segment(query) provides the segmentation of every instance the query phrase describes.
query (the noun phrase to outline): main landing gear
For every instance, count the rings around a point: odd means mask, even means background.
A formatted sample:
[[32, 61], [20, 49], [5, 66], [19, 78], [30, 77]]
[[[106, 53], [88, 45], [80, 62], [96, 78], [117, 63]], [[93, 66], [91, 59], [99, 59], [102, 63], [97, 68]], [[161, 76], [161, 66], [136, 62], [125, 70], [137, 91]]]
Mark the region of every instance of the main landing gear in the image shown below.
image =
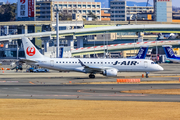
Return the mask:
[[91, 73], [89, 76], [89, 78], [95, 78], [95, 75]]

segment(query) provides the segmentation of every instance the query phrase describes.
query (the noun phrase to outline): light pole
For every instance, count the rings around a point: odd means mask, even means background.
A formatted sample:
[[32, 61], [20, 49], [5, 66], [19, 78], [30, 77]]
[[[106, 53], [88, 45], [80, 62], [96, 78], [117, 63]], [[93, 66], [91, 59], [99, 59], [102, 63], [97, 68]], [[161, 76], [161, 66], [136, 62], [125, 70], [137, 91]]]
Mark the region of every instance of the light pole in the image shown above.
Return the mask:
[[115, 24], [115, 6], [114, 8], [114, 26]]
[[105, 48], [105, 32], [104, 35], [104, 59], [105, 57], [105, 53], [106, 55]]
[[[95, 38], [94, 40], [94, 59], [95, 57]], [[91, 38], [92, 40], [92, 37]]]
[[158, 53], [157, 42], [157, 38], [156, 40], [156, 62], [158, 57], [158, 55], [157, 57]]
[[19, 49], [17, 41], [16, 40], [17, 52], [17, 61], [18, 59], [19, 53], [18, 55], [19, 50], [17, 49]]
[[78, 10], [78, 0], [77, 0], [76, 9], [76, 30], [77, 28], [77, 14], [79, 13]]
[[[109, 55], [108, 51], [109, 53], [108, 48], [108, 39], [109, 39], [108, 37], [106, 42], [107, 42], [106, 46], [107, 44], [107, 55], [109, 59]], [[107, 34], [108, 34], [107, 30], [106, 33]]]
[[135, 37], [134, 39], [134, 57], [135, 55]]
[[53, 9], [56, 13], [56, 30], [57, 28], [56, 33], [57, 44], [56, 51], [56, 58], [60, 57], [59, 56], [59, 13], [61, 10], [61, 8], [57, 6], [53, 6]]

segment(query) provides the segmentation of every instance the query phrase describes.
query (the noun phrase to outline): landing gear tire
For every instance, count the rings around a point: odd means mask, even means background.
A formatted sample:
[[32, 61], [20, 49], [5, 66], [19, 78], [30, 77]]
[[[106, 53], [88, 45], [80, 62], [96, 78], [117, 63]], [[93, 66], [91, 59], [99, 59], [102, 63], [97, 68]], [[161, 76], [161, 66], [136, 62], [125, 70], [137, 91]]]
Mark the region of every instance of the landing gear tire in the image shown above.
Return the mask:
[[89, 78], [95, 78], [95, 75], [91, 74], [90, 73]]

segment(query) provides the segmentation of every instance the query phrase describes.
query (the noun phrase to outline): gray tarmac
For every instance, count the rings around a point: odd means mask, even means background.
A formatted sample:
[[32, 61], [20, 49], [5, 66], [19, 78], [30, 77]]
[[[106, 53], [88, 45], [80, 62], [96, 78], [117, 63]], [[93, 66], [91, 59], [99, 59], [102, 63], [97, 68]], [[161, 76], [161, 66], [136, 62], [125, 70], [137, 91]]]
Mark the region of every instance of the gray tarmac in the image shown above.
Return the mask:
[[[125, 93], [121, 93], [121, 91], [134, 90], [162, 89], [180, 89], [180, 82], [174, 83], [166, 83], [166, 81], [178, 81], [180, 76], [180, 64], [159, 64], [166, 70], [159, 72], [149, 74], [150, 78], [142, 78], [141, 77], [142, 73], [118, 73], [118, 77], [112, 78], [105, 77], [101, 75], [96, 75], [96, 79], [89, 79], [87, 74], [71, 72], [69, 73], [62, 73], [55, 71], [51, 71], [48, 73], [27, 73], [24, 71], [14, 72], [16, 71], [4, 71], [4, 73], [0, 70], [0, 98], [7, 99], [48, 99], [73, 99], [80, 100], [78, 99], [85, 100], [107, 100], [130, 101], [149, 101], [172, 102], [180, 102], [180, 95], [168, 95], [152, 94], [148, 94], [140, 93], [142, 94]], [[117, 78], [126, 78], [141, 78], [141, 80], [142, 81], [146, 81], [151, 83], [142, 84], [141, 83], [135, 84], [117, 84], [116, 81]], [[156, 83], [156, 81], [161, 81], [165, 83]], [[155, 80], [155, 83], [150, 82]], [[95, 84], [90, 84], [93, 82]], [[98, 84], [95, 83], [98, 82]]]

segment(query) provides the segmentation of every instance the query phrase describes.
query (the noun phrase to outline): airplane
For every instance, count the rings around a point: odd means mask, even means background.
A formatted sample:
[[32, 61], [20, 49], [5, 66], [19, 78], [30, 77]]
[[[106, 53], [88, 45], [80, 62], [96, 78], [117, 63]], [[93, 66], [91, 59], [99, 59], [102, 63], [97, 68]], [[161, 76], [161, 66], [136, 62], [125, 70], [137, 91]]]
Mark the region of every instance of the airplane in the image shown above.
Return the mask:
[[158, 40], [171, 39], [176, 39], [178, 35], [174, 33], [162, 33], [164, 34], [160, 33], [158, 36]]
[[[21, 59], [25, 62], [30, 65], [33, 65], [54, 70], [63, 71], [72, 71], [84, 73], [89, 73], [89, 78], [95, 78], [95, 74], [101, 74], [108, 77], [113, 77], [117, 76], [117, 73], [120, 72], [146, 72], [147, 75], [150, 72], [162, 71], [164, 69], [163, 68], [154, 62], [150, 60], [142, 59], [111, 59], [87, 58], [50, 58], [45, 56], [41, 54], [27, 37], [23, 37], [22, 40], [25, 53], [26, 59]], [[138, 58], [140, 56], [139, 54]]]
[[165, 52], [167, 59], [168, 60], [175, 62], [180, 62], [180, 56], [176, 56], [171, 48], [173, 46], [168, 45], [164, 45], [162, 46]]

